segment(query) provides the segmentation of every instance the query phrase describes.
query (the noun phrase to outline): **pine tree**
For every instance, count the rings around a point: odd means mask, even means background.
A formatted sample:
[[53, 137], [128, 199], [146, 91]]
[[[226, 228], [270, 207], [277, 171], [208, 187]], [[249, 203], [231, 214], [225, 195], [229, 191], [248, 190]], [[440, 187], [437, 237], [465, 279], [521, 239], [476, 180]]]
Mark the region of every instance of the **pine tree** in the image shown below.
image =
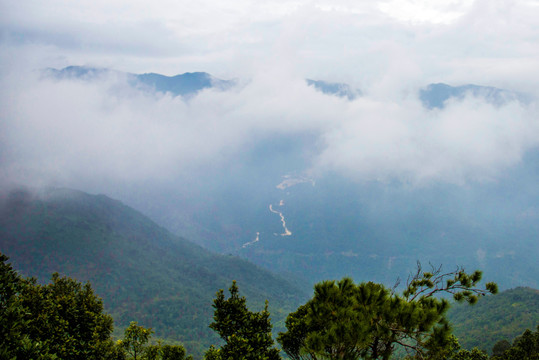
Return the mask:
[[344, 360], [365, 359], [389, 359], [397, 347], [404, 348], [411, 357], [424, 358], [442, 358], [453, 344], [450, 326], [445, 316], [450, 304], [446, 299], [436, 298], [436, 294], [441, 292], [450, 293], [458, 301], [467, 301], [471, 304], [475, 303], [479, 296], [498, 292], [495, 284], [489, 282], [484, 290], [476, 288], [476, 284], [481, 280], [481, 272], [467, 273], [461, 269], [443, 274], [441, 267], [425, 273], [418, 263], [418, 270], [409, 280], [403, 293], [399, 295], [381, 285], [370, 282], [355, 285], [351, 279], [345, 278], [338, 282], [326, 281], [315, 285], [313, 298], [288, 316], [286, 323], [287, 331], [279, 334], [278, 340], [289, 357], [296, 360], [317, 359], [340, 359]]
[[247, 309], [245, 297], [241, 297], [235, 280], [229, 289], [230, 297], [226, 300], [223, 290], [218, 291], [213, 303], [214, 313], [214, 320], [209, 327], [216, 331], [225, 342], [221, 348], [217, 349], [212, 346], [207, 352], [205, 358], [210, 359], [229, 360], [227, 359], [242, 360], [275, 360], [279, 359], [279, 350], [273, 347], [274, 343], [271, 334], [272, 327], [269, 316], [267, 300], [264, 310], [260, 312], [252, 312]]

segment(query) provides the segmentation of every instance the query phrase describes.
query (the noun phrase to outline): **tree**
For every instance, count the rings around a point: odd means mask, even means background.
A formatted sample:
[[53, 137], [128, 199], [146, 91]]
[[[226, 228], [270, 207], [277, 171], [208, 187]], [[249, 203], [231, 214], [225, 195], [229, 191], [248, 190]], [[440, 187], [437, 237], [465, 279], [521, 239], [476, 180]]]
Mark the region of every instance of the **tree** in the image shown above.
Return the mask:
[[191, 355], [186, 357], [186, 352], [184, 347], [180, 345], [164, 345], [161, 349], [162, 356], [162, 360], [181, 360], [185, 359], [188, 360], [192, 360], [192, 359]]
[[510, 342], [504, 339], [497, 342], [496, 343], [493, 347], [492, 350], [492, 355], [495, 356], [502, 356], [504, 352], [510, 348], [511, 346]]
[[29, 332], [32, 339], [43, 342], [48, 345], [49, 351], [62, 359], [101, 358], [107, 356], [103, 351], [109, 346], [113, 325], [113, 320], [111, 316], [103, 313], [103, 305], [101, 299], [95, 295], [89, 283], [83, 284], [67, 277], [61, 277], [56, 272], [52, 277], [52, 283], [45, 285], [36, 284], [35, 280], [31, 280], [23, 297], [23, 305], [28, 308], [32, 316], [30, 320]]
[[529, 329], [525, 330], [523, 334], [515, 338], [513, 342], [512, 346], [507, 349], [501, 354], [493, 354], [492, 360], [539, 360], [539, 325], [538, 325], [535, 332], [533, 332]]
[[404, 348], [412, 357], [422, 359], [428, 356], [432, 359], [443, 358], [452, 344], [451, 329], [445, 316], [449, 306], [449, 301], [435, 297], [439, 293], [451, 293], [456, 301], [467, 301], [471, 304], [475, 303], [479, 296], [497, 292], [496, 284], [489, 282], [484, 290], [476, 288], [476, 284], [481, 280], [481, 272], [477, 271], [469, 275], [462, 269], [443, 274], [441, 267], [425, 273], [418, 262], [417, 272], [409, 278], [405, 289], [401, 295], [396, 294], [393, 289], [387, 289], [382, 285], [369, 282], [355, 285], [351, 279], [345, 278], [338, 282], [328, 281], [316, 284], [313, 298], [288, 316], [286, 323], [287, 331], [279, 334], [278, 341], [291, 359], [389, 359], [397, 347]]
[[118, 345], [130, 359], [137, 360], [137, 359], [150, 360], [192, 360], [191, 356], [185, 356], [186, 352], [184, 347], [181, 345], [163, 345], [160, 339], [156, 344], [149, 344], [153, 331], [151, 328], [145, 328], [134, 321], [124, 330], [124, 338], [118, 341]]
[[28, 331], [30, 324], [30, 318], [28, 315], [28, 309], [23, 305], [22, 301], [21, 294], [25, 292], [28, 285], [26, 281], [17, 274], [9, 263], [7, 263], [9, 258], [0, 252], [0, 358], [5, 359], [24, 358], [41, 359], [54, 358], [48, 355], [48, 350], [41, 343], [37, 342], [30, 338]]
[[218, 349], [212, 346], [206, 353], [205, 359], [226, 360], [230, 359], [239, 360], [253, 360], [257, 359], [274, 360], [279, 359], [279, 350], [273, 347], [274, 343], [271, 334], [272, 327], [269, 316], [267, 300], [264, 310], [260, 312], [252, 312], [247, 309], [245, 297], [240, 297], [238, 288], [234, 280], [229, 290], [231, 296], [225, 300], [224, 290], [219, 290], [216, 295], [213, 305], [214, 311], [214, 320], [209, 327], [216, 331], [225, 342], [223, 346]]
[[117, 343], [135, 360], [140, 359], [153, 332], [152, 328], [144, 328], [143, 326], [139, 326], [137, 322], [133, 321], [124, 331], [124, 338]]
[[454, 360], [488, 360], [488, 355], [484, 352], [478, 349], [479, 348], [474, 348], [470, 351], [463, 349], [462, 349], [450, 359]]
[[1, 254], [0, 279], [1, 283], [0, 296], [0, 322], [2, 358], [13, 358], [52, 359], [57, 357], [63, 359], [104, 359], [108, 357], [113, 344], [110, 336], [112, 331], [112, 318], [103, 312], [102, 300], [95, 295], [89, 283], [84, 285], [70, 278], [53, 274], [52, 283], [45, 285], [38, 285], [35, 279], [26, 279], [19, 276], [7, 262], [7, 256]]

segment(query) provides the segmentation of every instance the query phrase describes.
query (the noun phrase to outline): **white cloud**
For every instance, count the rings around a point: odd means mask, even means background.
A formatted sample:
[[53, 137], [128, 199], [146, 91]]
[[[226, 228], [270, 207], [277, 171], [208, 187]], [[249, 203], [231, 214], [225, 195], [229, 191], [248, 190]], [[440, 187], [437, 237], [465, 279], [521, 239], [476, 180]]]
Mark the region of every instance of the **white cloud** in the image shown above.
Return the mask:
[[[1, 26], [6, 38], [16, 43], [51, 45], [57, 54], [65, 57], [65, 65], [91, 62], [136, 72], [154, 71], [170, 75], [191, 70], [206, 70], [218, 75], [244, 76], [245, 69], [252, 69], [261, 61], [282, 57], [294, 58], [298, 69], [307, 76], [322, 74], [368, 82], [384, 75], [386, 58], [401, 56], [383, 48], [402, 47], [416, 60], [419, 67], [440, 77], [456, 76], [468, 58], [502, 62], [507, 58], [537, 63], [539, 31], [535, 25], [539, 10], [532, 2], [509, 1], [473, 1], [468, 0], [436, 1], [403, 0], [381, 1], [313, 0], [259, 2], [246, 0], [226, 1], [161, 1], [150, 3], [143, 1], [47, 1], [22, 0], [15, 2], [4, 2]], [[469, 70], [468, 75], [492, 74], [487, 67], [478, 73], [476, 68]]]
[[58, 81], [4, 74], [2, 88], [9, 89], [9, 95], [0, 101], [4, 119], [2, 126], [2, 166], [5, 178], [27, 182], [36, 181], [76, 184], [82, 181], [107, 183], [118, 182], [172, 181], [182, 174], [202, 166], [235, 161], [260, 138], [271, 136], [293, 136], [305, 133], [316, 134], [320, 145], [307, 161], [311, 163], [313, 172], [336, 171], [361, 180], [379, 180], [398, 179], [409, 182], [440, 181], [459, 183], [495, 178], [502, 171], [519, 162], [525, 152], [539, 145], [539, 123], [535, 103], [525, 106], [515, 102], [498, 107], [475, 98], [449, 103], [444, 110], [427, 110], [420, 105], [415, 88], [406, 94], [381, 89], [352, 102], [315, 91], [302, 78], [276, 72], [256, 76], [247, 84], [226, 92], [207, 90], [188, 101], [168, 95], [153, 95], [130, 88], [124, 79], [114, 76], [90, 83], [79, 81]]
[[379, 8], [385, 13], [401, 21], [416, 23], [423, 23], [425, 22], [437, 24], [449, 24], [457, 20], [469, 11], [473, 4], [474, 0], [454, 0], [450, 1], [414, 0], [392, 0], [380, 2]]
[[399, 179], [412, 182], [437, 181], [461, 183], [494, 179], [503, 171], [519, 162], [526, 151], [539, 145], [539, 126], [537, 109], [533, 106], [529, 108], [514, 102], [498, 108], [477, 98], [468, 98], [463, 101], [449, 103], [445, 109], [430, 111], [420, 107], [414, 101], [397, 103], [364, 100], [358, 101], [353, 115], [339, 127], [333, 129], [324, 135], [327, 147], [318, 159], [320, 168], [337, 170], [362, 180], [384, 180]]
[[[440, 180], [459, 182], [490, 178], [519, 161], [525, 152], [538, 146], [537, 111], [535, 104], [495, 107], [472, 98], [448, 106], [444, 111], [427, 112], [417, 101], [417, 89], [431, 82], [475, 83], [537, 93], [539, 54], [538, 8], [533, 2], [499, 1], [339, 1], [308, 0], [263, 2], [247, 1], [162, 1], [151, 3], [140, 1], [22, 1], [2, 3], [0, 75], [2, 93], [1, 158], [4, 177], [34, 179], [85, 179], [126, 181], [130, 179], [172, 179], [186, 169], [217, 161], [228, 161], [266, 134], [316, 133], [321, 145], [311, 159], [315, 171], [336, 170], [361, 179], [398, 178], [411, 181]], [[32, 70], [84, 63], [135, 72], [158, 72], [171, 75], [187, 71], [207, 71], [224, 78], [238, 77], [246, 85], [230, 92], [205, 91], [187, 103], [178, 98], [141, 94], [111, 79], [92, 84], [43, 81], [27, 74]], [[352, 102], [323, 95], [304, 85], [304, 77], [345, 82], [361, 88], [366, 97]]]

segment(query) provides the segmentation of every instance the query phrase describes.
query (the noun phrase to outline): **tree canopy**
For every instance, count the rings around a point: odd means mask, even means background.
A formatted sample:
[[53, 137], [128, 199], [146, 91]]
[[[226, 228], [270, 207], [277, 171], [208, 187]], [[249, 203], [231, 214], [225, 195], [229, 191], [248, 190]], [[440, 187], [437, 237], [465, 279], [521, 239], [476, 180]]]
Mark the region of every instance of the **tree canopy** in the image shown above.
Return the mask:
[[8, 262], [8, 257], [0, 252], [0, 359], [71, 360], [87, 359], [94, 360], [118, 360], [135, 359], [156, 360], [175, 360], [192, 359], [185, 356], [185, 349], [180, 345], [147, 345], [153, 330], [139, 326], [134, 322], [125, 330], [124, 339], [115, 343], [112, 338], [113, 318], [104, 312], [102, 300], [94, 293], [89, 283], [83, 284], [68, 277], [62, 277], [57, 273], [53, 274], [51, 284], [39, 285], [34, 278], [24, 278], [17, 274]]
[[7, 262], [8, 256], [0, 254], [1, 266], [0, 313], [1, 357], [8, 359], [14, 358], [59, 359], [103, 359], [113, 345], [111, 338], [113, 318], [103, 312], [103, 303], [94, 293], [89, 283], [84, 285], [68, 277], [60, 277], [58, 273], [53, 274], [51, 283], [46, 285], [37, 284], [34, 278], [25, 279], [19, 276]]
[[267, 300], [264, 309], [260, 312], [252, 312], [247, 309], [245, 297], [240, 296], [238, 287], [234, 281], [229, 289], [230, 297], [225, 299], [224, 290], [219, 290], [216, 295], [213, 305], [214, 311], [214, 320], [209, 327], [216, 331], [226, 343], [218, 349], [212, 346], [206, 354], [206, 359], [225, 360], [231, 359], [238, 360], [275, 360], [279, 359], [279, 350], [273, 347], [274, 344], [271, 333], [272, 326], [270, 321]]
[[466, 301], [471, 304], [475, 303], [479, 296], [497, 292], [497, 285], [489, 282], [483, 290], [476, 287], [482, 275], [479, 271], [469, 274], [462, 269], [443, 274], [441, 267], [424, 272], [418, 263], [418, 271], [410, 277], [402, 294], [396, 294], [394, 290], [371, 282], [356, 284], [349, 278], [345, 278], [340, 281], [327, 281], [316, 284], [313, 298], [289, 315], [286, 321], [287, 331], [279, 334], [278, 340], [289, 357], [293, 359], [388, 359], [398, 347], [405, 349], [410, 355], [419, 358], [443, 356], [451, 345], [451, 329], [446, 317], [450, 301], [434, 296], [439, 293], [451, 293], [456, 301]]
[[523, 334], [515, 338], [512, 345], [509, 348], [505, 347], [504, 351], [497, 352], [492, 358], [494, 360], [539, 360], [539, 325], [537, 325], [536, 331], [525, 330]]

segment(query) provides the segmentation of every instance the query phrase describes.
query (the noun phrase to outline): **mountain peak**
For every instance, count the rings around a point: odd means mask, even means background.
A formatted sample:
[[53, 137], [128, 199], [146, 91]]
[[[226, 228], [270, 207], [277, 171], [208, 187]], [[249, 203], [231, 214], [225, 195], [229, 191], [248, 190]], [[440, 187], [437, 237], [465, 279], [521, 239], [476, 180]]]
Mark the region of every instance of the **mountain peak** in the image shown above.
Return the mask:
[[69, 66], [59, 70], [52, 68], [46, 69], [46, 74], [57, 79], [80, 79], [88, 81], [111, 74], [118, 74], [126, 76], [130, 85], [142, 89], [149, 89], [156, 92], [169, 93], [175, 96], [190, 96], [195, 94], [202, 90], [209, 88], [214, 88], [220, 90], [225, 90], [232, 87], [237, 83], [233, 80], [225, 80], [219, 79], [206, 72], [188, 72], [172, 76], [168, 76], [156, 73], [150, 73], [136, 74], [112, 70], [105, 68], [99, 68], [84, 66]]
[[447, 101], [452, 98], [462, 100], [468, 95], [475, 97], [479, 97], [494, 105], [499, 106], [511, 101], [528, 102], [527, 97], [522, 94], [508, 90], [498, 88], [489, 86], [482, 86], [473, 84], [469, 84], [458, 86], [453, 86], [443, 83], [434, 83], [419, 91], [419, 97], [424, 106], [430, 109], [441, 109], [445, 107]]

